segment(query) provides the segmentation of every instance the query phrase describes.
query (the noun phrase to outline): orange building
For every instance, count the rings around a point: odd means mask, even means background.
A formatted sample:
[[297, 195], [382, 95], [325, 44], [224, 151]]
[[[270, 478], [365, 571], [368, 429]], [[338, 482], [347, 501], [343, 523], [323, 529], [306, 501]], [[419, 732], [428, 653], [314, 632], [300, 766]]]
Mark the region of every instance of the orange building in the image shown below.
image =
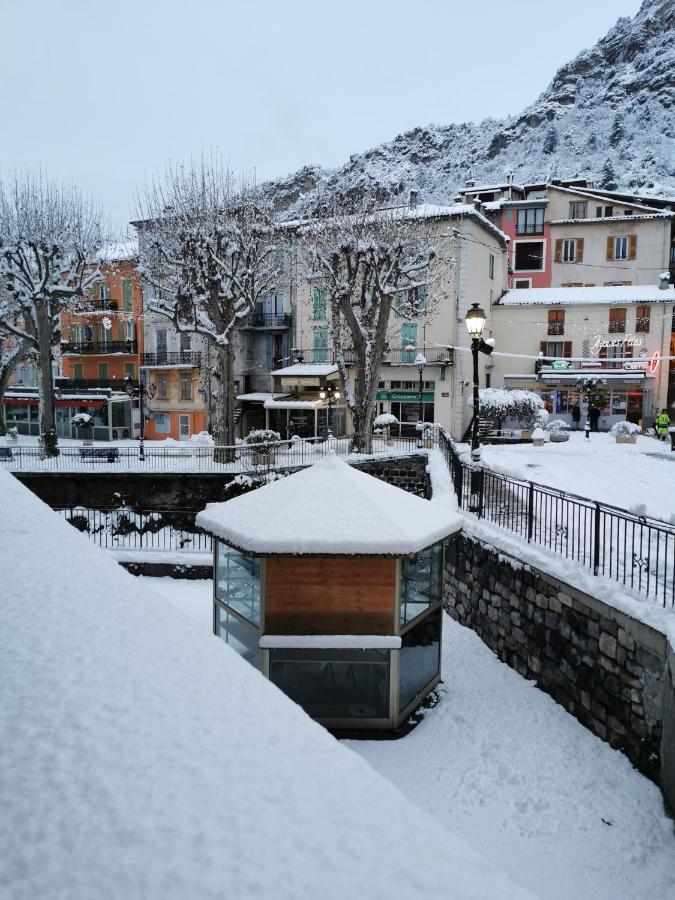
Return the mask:
[[141, 284], [137, 269], [137, 250], [135, 246], [124, 244], [101, 267], [101, 277], [93, 284], [88, 296], [62, 314], [61, 366], [63, 375], [74, 381], [79, 388], [110, 388], [124, 391], [124, 379], [128, 376], [136, 380], [139, 376], [141, 356], [143, 348], [143, 304]]

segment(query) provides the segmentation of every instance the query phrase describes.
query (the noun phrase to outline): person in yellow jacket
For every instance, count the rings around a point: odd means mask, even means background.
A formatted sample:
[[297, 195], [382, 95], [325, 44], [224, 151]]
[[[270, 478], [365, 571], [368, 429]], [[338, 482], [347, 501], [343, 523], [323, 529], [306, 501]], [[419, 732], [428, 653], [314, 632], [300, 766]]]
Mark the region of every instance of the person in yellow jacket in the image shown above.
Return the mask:
[[670, 418], [666, 409], [662, 409], [661, 413], [656, 416], [655, 421], [656, 433], [659, 440], [665, 441], [667, 437], [670, 424]]

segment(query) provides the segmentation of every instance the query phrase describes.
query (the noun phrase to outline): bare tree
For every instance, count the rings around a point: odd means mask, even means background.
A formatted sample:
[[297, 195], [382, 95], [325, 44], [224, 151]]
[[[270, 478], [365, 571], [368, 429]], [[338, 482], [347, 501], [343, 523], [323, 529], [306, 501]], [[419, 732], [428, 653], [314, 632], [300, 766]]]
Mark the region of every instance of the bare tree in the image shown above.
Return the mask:
[[0, 306], [0, 329], [36, 353], [39, 372], [39, 423], [40, 443], [44, 453], [55, 456], [58, 452], [52, 371], [53, 349], [61, 340], [61, 312], [66, 304], [81, 296], [97, 275], [96, 265], [91, 265], [102, 245], [99, 211], [74, 188], [49, 181], [43, 174], [27, 175], [15, 176], [9, 184], [0, 183], [0, 285], [6, 292], [6, 298]]
[[[380, 370], [388, 349], [388, 331], [393, 306], [400, 318], [411, 320], [430, 314], [423, 290], [430, 282], [430, 265], [435, 256], [435, 251], [429, 239], [423, 215], [415, 210], [402, 209], [335, 215], [303, 228], [309, 246], [310, 268], [309, 277], [324, 295], [334, 353], [347, 406], [351, 414], [353, 431], [351, 450], [369, 453], [372, 441], [372, 427]], [[347, 367], [347, 351], [353, 352], [355, 369], [353, 390], [349, 383]]]
[[273, 224], [273, 210], [264, 193], [256, 187], [245, 184], [236, 185], [232, 176], [215, 158], [203, 159], [189, 167], [169, 168], [164, 177], [153, 182], [140, 202], [142, 221], [137, 223], [140, 232], [141, 272], [151, 291], [149, 310], [170, 320], [178, 331], [200, 334], [214, 352], [215, 366], [211, 373], [210, 395], [213, 399], [212, 430], [216, 444], [232, 446], [235, 442], [235, 386], [234, 382], [235, 338], [246, 317], [276, 285], [280, 270], [277, 261], [277, 239]]

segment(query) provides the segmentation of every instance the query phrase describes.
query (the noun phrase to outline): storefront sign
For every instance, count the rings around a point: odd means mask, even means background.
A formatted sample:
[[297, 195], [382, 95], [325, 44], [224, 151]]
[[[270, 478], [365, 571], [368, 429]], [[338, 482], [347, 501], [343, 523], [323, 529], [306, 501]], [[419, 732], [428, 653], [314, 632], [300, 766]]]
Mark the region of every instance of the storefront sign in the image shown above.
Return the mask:
[[[419, 391], [393, 391], [379, 390], [375, 398], [379, 401], [419, 402]], [[422, 398], [423, 402], [434, 403], [434, 392], [422, 392]]]
[[653, 375], [658, 368], [660, 361], [660, 354], [657, 350], [649, 360], [647, 364], [647, 370], [648, 374]]
[[552, 368], [555, 370], [564, 370], [569, 368], [570, 364], [568, 361], [561, 360], [557, 360], [553, 362]]
[[641, 347], [643, 343], [642, 339], [633, 334], [628, 334], [621, 338], [605, 338], [601, 335], [594, 335], [594, 342], [590, 348], [591, 352], [597, 353], [602, 349], [614, 347]]

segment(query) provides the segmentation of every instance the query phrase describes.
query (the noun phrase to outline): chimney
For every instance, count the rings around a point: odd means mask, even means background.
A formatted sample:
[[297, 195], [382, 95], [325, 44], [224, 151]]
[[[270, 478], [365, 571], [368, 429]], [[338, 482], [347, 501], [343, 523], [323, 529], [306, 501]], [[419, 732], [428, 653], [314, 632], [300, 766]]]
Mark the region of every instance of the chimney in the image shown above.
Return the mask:
[[659, 277], [659, 288], [666, 291], [670, 286], [670, 272], [662, 272]]
[[418, 191], [412, 188], [409, 192], [409, 202], [408, 200], [409, 209], [413, 210], [417, 208], [418, 204]]
[[482, 210], [482, 204], [477, 195], [473, 199], [473, 204], [474, 208], [477, 212], [481, 212]]
[[465, 181], [465, 188], [471, 188], [475, 187], [475, 178], [474, 180], [473, 175], [470, 171], [468, 178]]

